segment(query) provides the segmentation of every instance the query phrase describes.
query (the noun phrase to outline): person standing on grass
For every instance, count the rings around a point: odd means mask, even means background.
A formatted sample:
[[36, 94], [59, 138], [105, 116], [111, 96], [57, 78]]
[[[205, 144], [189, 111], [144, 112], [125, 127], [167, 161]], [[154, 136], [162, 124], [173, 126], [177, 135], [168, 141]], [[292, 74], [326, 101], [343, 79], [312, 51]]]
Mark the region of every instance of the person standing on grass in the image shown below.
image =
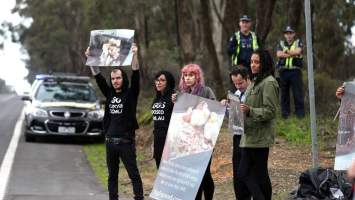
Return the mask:
[[[200, 66], [196, 64], [188, 64], [181, 69], [181, 77], [179, 87], [180, 92], [188, 93], [194, 95], [195, 95], [209, 99], [214, 100], [216, 99], [215, 95], [210, 87], [205, 86], [204, 81], [204, 76], [202, 70]], [[195, 200], [202, 200], [202, 193], [204, 193], [204, 200], [212, 200], [214, 193], [214, 184], [211, 173], [210, 169], [211, 163], [211, 159], [210, 159], [200, 186], [197, 194]], [[177, 93], [172, 94], [172, 101], [175, 103], [177, 99]]]
[[173, 107], [174, 105], [171, 99], [171, 97], [174, 92], [175, 84], [175, 80], [173, 76], [170, 72], [166, 71], [159, 71], [155, 76], [155, 88], [156, 94], [152, 106], [152, 112], [154, 124], [154, 128], [153, 132], [154, 138], [154, 150], [153, 154], [156, 162], [156, 167], [159, 168], [160, 163], [162, 155], [167, 134], [170, 120], [172, 113]]
[[274, 73], [272, 58], [266, 50], [257, 50], [252, 53], [251, 60], [252, 82], [246, 91], [245, 103], [240, 104], [241, 111], [245, 114], [244, 125], [244, 133], [240, 141], [241, 153], [242, 154], [240, 164], [238, 168], [237, 175], [236, 196], [238, 200], [250, 200], [251, 196], [255, 200], [271, 200], [272, 194], [272, 188], [268, 170], [268, 166], [269, 148], [274, 144], [275, 130], [275, 123], [279, 102], [279, 90], [277, 80], [273, 77]]
[[[104, 128], [106, 148], [106, 159], [108, 171], [108, 182], [109, 200], [118, 200], [118, 184], [119, 164], [121, 159], [128, 173], [128, 175], [132, 182], [134, 195], [134, 200], [140, 200], [144, 199], [143, 194], [143, 185], [137, 165], [135, 142], [135, 130], [138, 129], [138, 125], [136, 117], [136, 110], [139, 92], [140, 88], [139, 83], [139, 67], [137, 55], [138, 48], [133, 44], [132, 49], [133, 54], [131, 83], [130, 88], [128, 77], [124, 70], [120, 68], [113, 69], [110, 74], [110, 86], [106, 81], [98, 69], [98, 67], [90, 67], [101, 92], [106, 98], [104, 121]], [[88, 57], [90, 54], [90, 49], [88, 48], [84, 54]]]
[[279, 70], [280, 79], [281, 95], [281, 113], [283, 118], [287, 119], [290, 115], [290, 88], [293, 94], [294, 100], [295, 110], [295, 114], [298, 118], [302, 118], [305, 116], [304, 103], [303, 85], [302, 78], [302, 71], [301, 69], [303, 64], [302, 51], [302, 44], [301, 40], [296, 38], [296, 34], [294, 30], [289, 26], [287, 26], [284, 31], [284, 40], [281, 40], [278, 45], [277, 50], [278, 63], [277, 66]]

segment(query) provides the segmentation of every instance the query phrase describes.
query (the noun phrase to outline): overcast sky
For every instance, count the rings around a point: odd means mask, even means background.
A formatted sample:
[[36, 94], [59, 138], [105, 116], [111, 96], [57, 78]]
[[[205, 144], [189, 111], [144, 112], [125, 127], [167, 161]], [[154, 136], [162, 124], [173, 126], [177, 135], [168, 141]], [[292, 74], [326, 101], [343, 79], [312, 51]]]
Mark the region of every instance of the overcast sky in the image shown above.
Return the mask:
[[[0, 53], [0, 78], [6, 81], [6, 84], [14, 87], [17, 93], [21, 94], [25, 91], [28, 91], [30, 86], [28, 82], [24, 79], [28, 73], [27, 69], [25, 67], [23, 60], [27, 58], [27, 55], [21, 54], [20, 49], [20, 45], [12, 43], [9, 39], [9, 36], [8, 39], [4, 41], [4, 49]], [[11, 14], [11, 10], [15, 5], [15, 0], [2, 0], [0, 8], [0, 25], [4, 21], [9, 21], [13, 23], [20, 23], [24, 21], [17, 15]], [[354, 45], [355, 43], [355, 28], [353, 28], [353, 34], [352, 39]], [[26, 21], [28, 25], [28, 20]]]
[[[11, 38], [9, 34], [7, 34], [7, 38], [4, 42], [4, 49], [0, 53], [0, 78], [6, 81], [6, 84], [14, 87], [17, 93], [21, 94], [25, 91], [29, 89], [29, 83], [24, 79], [28, 73], [24, 63], [22, 60], [27, 58], [27, 55], [21, 54], [20, 49], [20, 45], [11, 42]], [[15, 23], [21, 23], [21, 18], [17, 15], [11, 14], [11, 10], [15, 5], [15, 0], [2, 0], [0, 8], [0, 25], [4, 21], [9, 21]]]

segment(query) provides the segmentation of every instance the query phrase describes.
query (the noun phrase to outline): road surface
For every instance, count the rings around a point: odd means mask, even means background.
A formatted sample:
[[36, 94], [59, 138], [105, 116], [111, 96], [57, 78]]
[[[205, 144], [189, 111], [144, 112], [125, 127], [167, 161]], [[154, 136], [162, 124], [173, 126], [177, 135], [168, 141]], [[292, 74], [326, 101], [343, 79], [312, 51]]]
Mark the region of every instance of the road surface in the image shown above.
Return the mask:
[[[2, 200], [108, 200], [107, 191], [100, 185], [91, 168], [82, 150], [82, 144], [71, 144], [68, 142], [42, 141], [31, 143], [25, 143], [21, 129], [21, 133], [11, 166], [11, 173], [5, 174], [0, 172], [0, 180], [4, 180], [8, 176], [5, 189], [0, 188], [0, 192], [4, 191]], [[4, 95], [0, 94], [0, 161], [1, 165], [5, 165], [10, 162], [4, 159], [15, 130], [16, 122], [20, 119], [23, 103], [17, 95]]]

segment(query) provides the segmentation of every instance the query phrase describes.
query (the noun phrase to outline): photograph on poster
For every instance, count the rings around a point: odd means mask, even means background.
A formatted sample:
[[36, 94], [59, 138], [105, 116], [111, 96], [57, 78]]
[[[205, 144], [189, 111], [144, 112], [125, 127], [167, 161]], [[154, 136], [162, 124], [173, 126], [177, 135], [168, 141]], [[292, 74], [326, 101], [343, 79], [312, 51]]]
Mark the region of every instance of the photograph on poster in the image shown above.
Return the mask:
[[90, 45], [89, 43], [90, 51], [90, 55], [87, 60], [86, 63], [87, 66], [123, 66], [130, 65], [132, 61], [132, 57], [131, 48], [134, 41], [134, 30], [122, 29], [113, 29], [111, 30], [95, 30], [91, 31], [90, 38]]

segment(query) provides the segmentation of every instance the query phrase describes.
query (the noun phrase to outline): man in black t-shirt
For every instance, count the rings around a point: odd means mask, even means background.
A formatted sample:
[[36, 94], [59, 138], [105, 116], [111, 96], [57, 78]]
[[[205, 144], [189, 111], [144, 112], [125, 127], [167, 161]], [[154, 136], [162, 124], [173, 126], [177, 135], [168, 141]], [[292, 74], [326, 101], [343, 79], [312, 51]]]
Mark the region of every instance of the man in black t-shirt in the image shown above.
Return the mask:
[[[144, 199], [142, 182], [137, 165], [135, 143], [135, 130], [138, 129], [138, 125], [136, 117], [136, 110], [139, 91], [139, 68], [137, 56], [137, 47], [133, 44], [132, 49], [133, 54], [131, 83], [130, 88], [128, 77], [124, 70], [120, 68], [112, 69], [110, 76], [110, 86], [101, 74], [97, 67], [90, 67], [102, 94], [106, 97], [106, 101], [104, 119], [104, 132], [106, 136], [106, 157], [109, 177], [108, 178], [108, 182], [109, 200], [118, 200], [118, 177], [120, 158], [125, 166], [132, 183], [135, 200], [140, 200]], [[86, 56], [90, 55], [90, 49], [88, 48], [86, 52]]]

